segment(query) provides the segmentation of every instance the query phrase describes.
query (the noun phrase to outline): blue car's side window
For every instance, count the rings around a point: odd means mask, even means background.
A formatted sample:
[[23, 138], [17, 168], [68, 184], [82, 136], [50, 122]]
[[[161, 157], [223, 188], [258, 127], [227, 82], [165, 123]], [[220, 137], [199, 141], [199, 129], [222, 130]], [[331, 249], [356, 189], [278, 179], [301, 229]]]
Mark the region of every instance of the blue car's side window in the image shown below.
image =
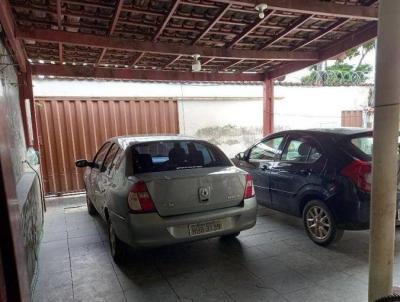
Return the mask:
[[279, 155], [280, 151], [280, 147], [282, 143], [283, 139], [283, 137], [277, 137], [264, 141], [263, 141], [254, 146], [250, 151], [249, 160], [274, 160], [277, 155]]
[[281, 159], [283, 161], [287, 161], [305, 163], [311, 163], [317, 161], [322, 155], [318, 148], [311, 142], [307, 141], [306, 139], [300, 138], [290, 139], [286, 146]]

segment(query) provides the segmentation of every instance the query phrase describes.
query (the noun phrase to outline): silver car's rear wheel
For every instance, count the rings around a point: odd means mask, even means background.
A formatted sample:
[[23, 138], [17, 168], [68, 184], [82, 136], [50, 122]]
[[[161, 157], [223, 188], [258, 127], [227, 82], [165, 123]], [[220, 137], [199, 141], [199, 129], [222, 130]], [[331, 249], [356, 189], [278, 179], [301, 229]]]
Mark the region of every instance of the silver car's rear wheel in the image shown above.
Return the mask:
[[110, 236], [109, 234], [110, 240], [109, 238], [110, 242], [110, 248], [112, 256], [115, 256], [116, 252], [116, 238], [115, 231], [113, 229], [111, 223], [110, 225]]
[[303, 214], [303, 219], [305, 228], [307, 233], [311, 240], [320, 245], [325, 246], [337, 241], [341, 238], [343, 234], [343, 230], [338, 229], [334, 220], [334, 218], [329, 209], [324, 203], [320, 201], [315, 200], [308, 203], [305, 208]]
[[109, 223], [109, 244], [112, 257], [116, 263], [121, 263], [124, 261], [125, 257], [125, 246], [123, 242], [118, 238], [116, 234], [112, 224], [110, 220]]
[[88, 210], [89, 215], [93, 216], [97, 214], [97, 210], [96, 209], [92, 203], [89, 197], [86, 195], [87, 208]]

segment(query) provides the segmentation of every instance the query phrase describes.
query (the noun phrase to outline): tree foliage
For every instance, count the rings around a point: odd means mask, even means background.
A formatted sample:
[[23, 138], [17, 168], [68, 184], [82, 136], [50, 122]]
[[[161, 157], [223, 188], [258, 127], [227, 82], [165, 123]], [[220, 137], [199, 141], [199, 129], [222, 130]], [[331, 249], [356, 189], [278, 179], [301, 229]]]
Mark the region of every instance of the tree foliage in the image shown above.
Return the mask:
[[[370, 41], [358, 48], [351, 49], [345, 53], [345, 57], [337, 60], [333, 65], [329, 66], [318, 64], [311, 67], [308, 75], [304, 76], [301, 80], [302, 84], [307, 85], [332, 86], [349, 85], [357, 85], [364, 84], [367, 80], [369, 75], [372, 70], [372, 65], [363, 63], [367, 54], [375, 48], [375, 41]], [[344, 59], [359, 58], [358, 63], [354, 64], [345, 63]]]

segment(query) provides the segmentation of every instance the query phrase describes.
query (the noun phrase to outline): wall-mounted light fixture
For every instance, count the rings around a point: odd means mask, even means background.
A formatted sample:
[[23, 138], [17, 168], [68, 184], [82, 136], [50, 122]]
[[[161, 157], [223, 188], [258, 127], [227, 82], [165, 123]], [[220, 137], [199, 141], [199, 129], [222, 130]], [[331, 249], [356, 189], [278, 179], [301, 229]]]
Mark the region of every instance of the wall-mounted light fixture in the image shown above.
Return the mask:
[[265, 17], [265, 11], [268, 7], [269, 6], [265, 3], [261, 3], [255, 6], [256, 11], [259, 13], [259, 18], [262, 19]]
[[201, 63], [199, 59], [200, 59], [200, 55], [199, 54], [195, 54], [191, 56], [193, 57], [192, 70], [193, 72], [197, 72], [201, 71], [202, 65], [201, 67]]

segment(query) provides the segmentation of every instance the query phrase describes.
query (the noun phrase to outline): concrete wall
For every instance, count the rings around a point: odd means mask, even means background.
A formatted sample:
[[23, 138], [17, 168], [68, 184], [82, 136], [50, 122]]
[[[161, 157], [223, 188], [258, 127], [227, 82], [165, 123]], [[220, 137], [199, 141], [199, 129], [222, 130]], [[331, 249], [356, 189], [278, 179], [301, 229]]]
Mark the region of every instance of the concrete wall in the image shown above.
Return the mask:
[[[34, 81], [34, 96], [51, 96], [132, 97], [168, 97], [179, 98], [179, 120], [181, 133], [206, 139], [218, 144], [230, 157], [241, 151], [262, 137], [263, 89], [261, 85], [225, 85], [205, 84], [140, 83], [116, 81], [92, 81], [38, 79]], [[346, 110], [360, 110], [367, 106], [369, 87], [301, 87], [275, 86], [275, 130], [329, 127], [341, 127], [341, 111]]]
[[0, 129], [6, 133], [6, 141], [1, 143], [0, 147], [10, 148], [11, 158], [13, 169], [13, 175], [8, 175], [5, 177], [14, 177], [16, 185], [16, 190], [19, 203], [19, 208], [21, 217], [20, 221], [21, 223], [20, 228], [23, 234], [27, 266], [29, 281], [33, 280], [37, 259], [38, 246], [42, 230], [42, 207], [40, 195], [40, 188], [37, 176], [24, 163], [27, 154], [19, 98], [19, 90], [16, 72], [9, 57], [6, 50], [0, 40], [0, 70], [0, 102], [4, 102], [5, 112], [5, 120], [6, 129]]
[[262, 99], [258, 98], [248, 99], [250, 98], [230, 99], [212, 99], [201, 100], [195, 99], [183, 99], [178, 103], [180, 116], [180, 126], [181, 132], [191, 136], [200, 137], [218, 145], [228, 156], [232, 157], [237, 153], [242, 151], [262, 137], [262, 116], [263, 108]]
[[[19, 93], [17, 77], [14, 68], [10, 65], [6, 66], [0, 74], [1, 83], [0, 96], [3, 102], [6, 102], [6, 122], [10, 131], [9, 140], [9, 145], [11, 149], [12, 163], [14, 176], [17, 183], [21, 177], [24, 171], [24, 166], [22, 162], [25, 158], [26, 148], [20, 107], [19, 102]], [[1, 64], [11, 64], [10, 58], [6, 56], [2, 56], [0, 59], [0, 68], [5, 67]], [[0, 53], [4, 55], [8, 54], [1, 43], [0, 46]]]
[[[261, 97], [251, 98], [242, 97], [238, 98], [232, 98], [222, 99], [189, 99], [183, 98], [179, 103], [181, 132], [190, 135], [202, 137], [218, 144], [230, 157], [242, 151], [262, 137], [262, 123], [263, 105]], [[275, 131], [294, 129], [325, 128], [330, 127], [341, 127], [341, 113], [345, 110], [361, 110], [367, 106], [369, 87], [294, 87], [276, 86], [275, 91], [275, 108], [274, 123]], [[243, 90], [248, 89], [244, 85]]]

